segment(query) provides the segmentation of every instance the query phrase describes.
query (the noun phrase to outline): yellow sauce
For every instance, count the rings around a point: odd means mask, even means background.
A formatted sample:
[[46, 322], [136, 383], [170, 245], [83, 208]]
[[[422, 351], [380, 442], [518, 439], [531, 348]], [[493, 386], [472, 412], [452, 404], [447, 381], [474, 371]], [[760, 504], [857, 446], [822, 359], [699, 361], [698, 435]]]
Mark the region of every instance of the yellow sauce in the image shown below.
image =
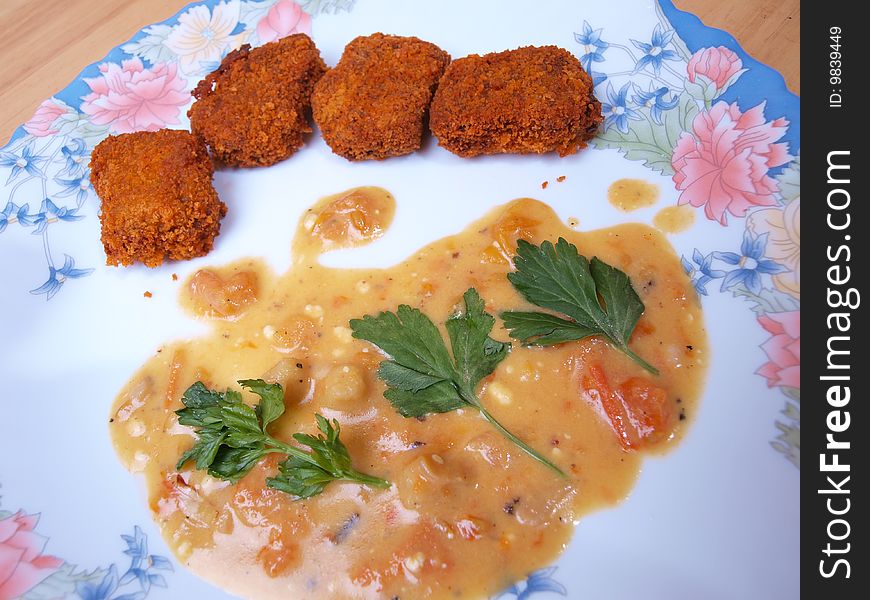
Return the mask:
[[619, 179], [610, 185], [608, 189], [608, 201], [615, 207], [624, 212], [628, 212], [654, 205], [658, 201], [660, 193], [658, 186], [642, 180], [634, 179]]
[[657, 212], [653, 219], [653, 224], [660, 230], [666, 233], [678, 233], [686, 230], [691, 227], [694, 222], [695, 217], [695, 213], [691, 206], [687, 205], [675, 205], [664, 208]]
[[[120, 393], [111, 412], [110, 432], [120, 459], [131, 471], [144, 474], [150, 506], [164, 537], [181, 562], [206, 579], [235, 594], [250, 598], [478, 598], [490, 596], [552, 561], [568, 544], [576, 521], [588, 511], [616, 504], [630, 492], [645, 453], [667, 450], [679, 439], [696, 406], [706, 368], [707, 344], [699, 304], [675, 254], [663, 235], [644, 225], [626, 225], [582, 234], [566, 228], [548, 206], [527, 198], [497, 208], [459, 234], [436, 241], [389, 269], [332, 269], [318, 264], [319, 248], [365, 243], [383, 232], [393, 215], [392, 199], [384, 190], [370, 188], [324, 200], [300, 219], [291, 271], [276, 277], [257, 259], [198, 272], [186, 283], [182, 301], [189, 311], [214, 323], [211, 335], [165, 346], [140, 369]], [[460, 410], [419, 420], [402, 418], [385, 399], [375, 370], [384, 356], [370, 344], [351, 338], [348, 320], [406, 304], [419, 308], [440, 325], [453, 312], [466, 288], [475, 286], [493, 315], [508, 309], [531, 309], [506, 280], [517, 238], [552, 241], [563, 235], [589, 257], [595, 256], [627, 272], [647, 308], [631, 339], [631, 348], [662, 371], [656, 379], [602, 341], [594, 338], [542, 349], [513, 344], [512, 352], [480, 387], [478, 396], [499, 421], [569, 474], [562, 479], [511, 445], [474, 411]], [[266, 458], [236, 485], [216, 480], [187, 464], [179, 473], [174, 464], [195, 439], [192, 431], [176, 422], [182, 392], [198, 379], [214, 389], [236, 388], [236, 380], [259, 377], [284, 384], [287, 411], [269, 430], [278, 439], [289, 440], [293, 432], [313, 433], [315, 411], [338, 422], [356, 469], [391, 481], [389, 491], [348, 483], [330, 483], [322, 494], [301, 502], [264, 484], [276, 471], [277, 456]], [[609, 387], [627, 396], [633, 390], [663, 399], [665, 417], [655, 434], [627, 448], [601, 402]], [[509, 339], [499, 319], [491, 336]], [[638, 432], [648, 425], [646, 415], [636, 415]]]
[[366, 244], [382, 236], [391, 223], [395, 212], [395, 200], [390, 193], [382, 188], [371, 186], [362, 186], [322, 198], [304, 214], [298, 226], [294, 249], [297, 260], [304, 259], [312, 254], [340, 248], [347, 248]]

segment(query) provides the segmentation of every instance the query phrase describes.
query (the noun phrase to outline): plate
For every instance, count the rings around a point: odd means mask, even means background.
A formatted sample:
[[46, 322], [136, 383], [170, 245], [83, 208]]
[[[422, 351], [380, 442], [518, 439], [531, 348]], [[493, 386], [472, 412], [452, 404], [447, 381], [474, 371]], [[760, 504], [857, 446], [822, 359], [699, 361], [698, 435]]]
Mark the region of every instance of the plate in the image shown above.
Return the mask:
[[[263, 256], [280, 273], [290, 265], [290, 241], [299, 215], [319, 197], [358, 185], [379, 185], [394, 193], [399, 207], [389, 234], [366, 248], [328, 254], [323, 261], [340, 266], [391, 265], [430, 241], [458, 231], [496, 205], [523, 196], [536, 197], [589, 230], [626, 221], [650, 222], [660, 209], [682, 203], [693, 208], [694, 225], [670, 238], [703, 301], [713, 358], [699, 414], [683, 442], [668, 455], [647, 459], [634, 491], [619, 506], [584, 517], [560, 561], [502, 592], [500, 598], [793, 598], [798, 596], [800, 281], [799, 99], [787, 91], [780, 75], [753, 60], [728, 36], [675, 9], [670, 1], [513, 3], [448, 1], [426, 4], [361, 0], [235, 0], [192, 4], [165, 22], [146, 27], [40, 106], [0, 152], [0, 269], [3, 311], [0, 380], [5, 384], [0, 437], [0, 598], [219, 598], [225, 595], [176, 564], [146, 510], [142, 482], [125, 471], [116, 459], [105, 427], [110, 404], [118, 390], [162, 341], [203, 333], [204, 326], [182, 315], [177, 303], [178, 282], [201, 266], [225, 263], [243, 256]], [[344, 44], [357, 35], [377, 31], [416, 36], [437, 43], [455, 57], [529, 45], [556, 44], [576, 54], [592, 74], [607, 120], [592, 148], [571, 156], [496, 156], [465, 160], [447, 153], [430, 138], [419, 153], [386, 161], [351, 164], [331, 153], [316, 132], [293, 158], [267, 169], [217, 171], [214, 185], [230, 208], [214, 251], [207, 257], [152, 269], [106, 267], [99, 239], [98, 202], [87, 178], [90, 148], [108, 134], [164, 126], [186, 128], [187, 91], [229, 51], [243, 43], [260, 44], [293, 31], [310, 32], [328, 64], [336, 64]], [[662, 191], [657, 205], [625, 214], [608, 204], [605, 191], [614, 180], [629, 177], [656, 183]]]

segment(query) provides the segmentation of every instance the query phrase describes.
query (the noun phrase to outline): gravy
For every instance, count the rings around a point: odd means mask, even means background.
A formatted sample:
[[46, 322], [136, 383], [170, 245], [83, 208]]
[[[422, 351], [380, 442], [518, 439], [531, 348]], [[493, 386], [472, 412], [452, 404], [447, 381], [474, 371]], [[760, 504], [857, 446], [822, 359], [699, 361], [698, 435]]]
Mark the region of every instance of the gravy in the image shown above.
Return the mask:
[[[388, 228], [395, 202], [384, 189], [360, 188], [323, 200], [301, 217], [294, 244], [294, 265], [280, 277], [253, 258], [195, 273], [185, 287], [181, 303], [196, 316], [213, 322], [211, 335], [166, 345], [139, 370], [120, 393], [112, 409], [110, 431], [120, 459], [131, 471], [144, 474], [153, 515], [178, 559], [201, 576], [232, 593], [251, 598], [478, 598], [494, 594], [554, 560], [569, 542], [575, 524], [584, 513], [616, 504], [630, 492], [645, 453], [667, 450], [677, 442], [695, 410], [706, 370], [707, 344], [699, 303], [675, 253], [662, 234], [647, 226], [632, 224], [591, 232], [572, 232], [545, 203], [523, 198], [497, 208], [459, 233], [436, 241], [389, 269], [334, 269], [317, 263], [322, 250], [366, 243]], [[383, 397], [384, 386], [375, 373], [383, 355], [371, 344], [351, 338], [348, 320], [406, 304], [419, 308], [441, 326], [471, 285], [481, 294], [490, 313], [531, 308], [506, 280], [518, 237], [538, 243], [564, 236], [588, 257], [596, 256], [628, 273], [646, 308], [631, 340], [632, 348], [662, 372], [656, 379], [597, 337], [549, 348], [524, 348], [515, 340], [510, 354], [478, 390], [481, 399], [498, 420], [569, 474], [560, 478], [501, 437], [476, 412], [459, 410], [418, 420], [401, 417]], [[174, 463], [194, 441], [194, 432], [176, 421], [182, 392], [197, 379], [216, 389], [237, 388], [236, 380], [261, 377], [284, 385], [287, 411], [269, 430], [274, 437], [288, 440], [293, 432], [314, 433], [314, 412], [337, 419], [356, 468], [394, 484], [386, 491], [349, 483], [331, 483], [322, 494], [302, 502], [265, 486], [265, 478], [274, 474], [278, 458], [271, 454], [234, 486], [187, 466], [177, 473]], [[666, 394], [670, 416], [665, 430], [649, 444], [626, 448], [596, 400], [600, 390], [588, 390], [590, 371], [613, 387], [641, 378]], [[500, 341], [509, 339], [499, 318], [491, 335]]]

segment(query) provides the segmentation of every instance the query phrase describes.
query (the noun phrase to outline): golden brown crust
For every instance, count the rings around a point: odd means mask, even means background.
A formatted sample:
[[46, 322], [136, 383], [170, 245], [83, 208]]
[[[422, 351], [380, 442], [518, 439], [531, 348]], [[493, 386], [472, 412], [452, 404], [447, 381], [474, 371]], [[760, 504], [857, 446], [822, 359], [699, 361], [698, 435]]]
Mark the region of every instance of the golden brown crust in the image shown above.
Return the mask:
[[248, 44], [228, 54], [217, 69], [200, 82], [192, 93], [196, 100], [188, 112], [193, 133], [205, 142], [216, 159], [225, 165], [247, 167], [271, 165], [287, 158], [303, 145], [304, 135], [312, 131], [309, 123], [310, 97], [314, 84], [326, 72], [326, 66], [312, 40], [306, 34], [295, 34], [253, 49]]
[[220, 222], [227, 209], [212, 186], [213, 167], [204, 145], [188, 132], [164, 129], [154, 132], [138, 132], [107, 137], [94, 148], [90, 162], [92, 184], [101, 201], [101, 237], [109, 265], [130, 265], [138, 261], [155, 268], [166, 259], [183, 260], [207, 254], [220, 230]]
[[411, 153], [420, 147], [428, 108], [439, 79], [450, 60], [450, 56], [434, 44], [412, 37], [402, 37], [377, 33], [369, 36], [357, 37], [347, 45], [337, 66], [328, 72], [316, 85], [312, 99], [313, 114], [325, 140], [334, 153], [351, 160], [379, 159]]
[[440, 82], [430, 110], [430, 128], [441, 146], [456, 154], [466, 157], [497, 153], [543, 153], [555, 151], [562, 157], [586, 146], [586, 142], [593, 137], [603, 119], [600, 102], [594, 97], [591, 77], [584, 71], [578, 59], [568, 51], [554, 46], [530, 47], [483, 55], [471, 55], [454, 61], [446, 70]]

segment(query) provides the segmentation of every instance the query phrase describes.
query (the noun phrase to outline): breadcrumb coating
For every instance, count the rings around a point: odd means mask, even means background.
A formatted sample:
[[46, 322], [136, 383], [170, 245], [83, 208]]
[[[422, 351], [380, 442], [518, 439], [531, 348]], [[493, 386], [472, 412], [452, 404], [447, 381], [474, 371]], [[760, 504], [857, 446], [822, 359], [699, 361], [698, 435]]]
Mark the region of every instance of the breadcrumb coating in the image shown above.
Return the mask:
[[167, 259], [182, 260], [205, 255], [212, 249], [214, 239], [219, 233], [221, 220], [228, 210], [212, 186], [213, 166], [204, 145], [187, 131], [162, 129], [154, 132], [138, 132], [107, 137], [94, 148], [90, 158], [91, 182], [101, 201], [101, 238], [109, 265], [130, 265], [138, 261], [149, 267], [159, 266]]
[[381, 159], [408, 154], [420, 148], [428, 109], [437, 84], [450, 60], [450, 55], [433, 44], [414, 37], [403, 37], [376, 33], [369, 36], [357, 37], [347, 45], [337, 66], [328, 72], [315, 86], [312, 102], [314, 119], [320, 128], [323, 137], [334, 153], [350, 160]]
[[326, 66], [312, 40], [306, 34], [294, 34], [256, 48], [245, 45], [227, 55], [216, 70], [205, 77], [191, 93], [196, 99], [188, 112], [193, 133], [204, 141], [217, 161], [228, 166], [250, 167], [271, 165], [289, 157], [303, 145], [305, 134], [310, 133], [310, 97], [314, 84], [326, 71]]
[[563, 156], [577, 152], [593, 137], [603, 119], [600, 102], [594, 97], [592, 80], [576, 57], [566, 50], [555, 46], [529, 47], [483, 55], [470, 55], [452, 62], [441, 79], [430, 110], [430, 128], [442, 147], [463, 157], [500, 153], [545, 153], [554, 151]]

